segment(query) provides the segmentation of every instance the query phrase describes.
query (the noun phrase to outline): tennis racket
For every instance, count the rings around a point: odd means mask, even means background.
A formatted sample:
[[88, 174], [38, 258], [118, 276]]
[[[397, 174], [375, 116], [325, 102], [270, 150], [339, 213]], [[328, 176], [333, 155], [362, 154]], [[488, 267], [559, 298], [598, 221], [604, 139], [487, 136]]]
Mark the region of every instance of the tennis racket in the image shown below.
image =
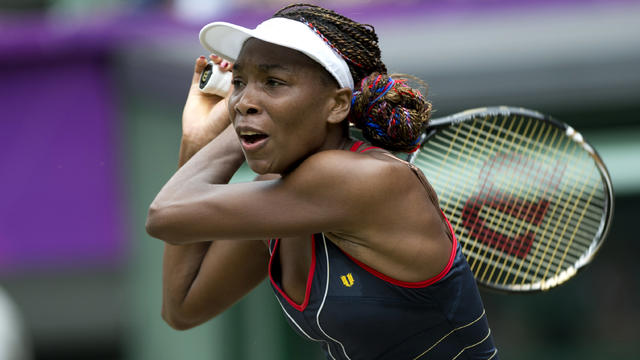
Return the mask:
[[441, 208], [452, 224], [465, 256], [478, 283], [489, 288], [513, 292], [545, 291], [567, 281], [592, 260], [607, 235], [613, 212], [613, 194], [610, 177], [602, 160], [594, 149], [571, 127], [552, 118], [527, 109], [508, 107], [488, 107], [470, 110], [433, 120], [420, 140], [420, 149], [408, 156], [407, 160], [421, 169], [438, 194]]

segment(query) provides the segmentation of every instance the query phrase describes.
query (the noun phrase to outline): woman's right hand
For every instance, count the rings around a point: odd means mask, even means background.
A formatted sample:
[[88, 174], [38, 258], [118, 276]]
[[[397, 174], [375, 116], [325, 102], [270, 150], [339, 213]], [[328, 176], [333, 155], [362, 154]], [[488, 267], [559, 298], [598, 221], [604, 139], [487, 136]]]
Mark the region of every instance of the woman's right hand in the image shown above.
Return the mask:
[[[207, 63], [207, 59], [203, 56], [201, 56], [196, 60], [194, 72], [186, 103], [183, 111], [182, 122], [182, 131], [183, 141], [186, 141], [197, 147], [201, 147], [205, 145], [221, 133], [230, 123], [226, 97], [222, 97], [215, 95], [202, 92], [199, 88], [200, 77]], [[232, 64], [215, 55], [210, 55], [211, 61], [219, 66], [221, 71], [231, 71]]]

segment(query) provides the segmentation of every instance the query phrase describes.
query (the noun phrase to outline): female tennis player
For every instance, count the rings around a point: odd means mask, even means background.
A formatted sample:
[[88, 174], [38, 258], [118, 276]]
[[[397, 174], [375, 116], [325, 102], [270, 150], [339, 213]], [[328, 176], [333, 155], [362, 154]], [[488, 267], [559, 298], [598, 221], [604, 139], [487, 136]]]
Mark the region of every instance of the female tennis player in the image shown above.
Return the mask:
[[[253, 30], [218, 21], [204, 26], [199, 37], [222, 71], [232, 71], [232, 89], [225, 98], [198, 91], [198, 81], [207, 61], [203, 56], [197, 59], [191, 88], [183, 113], [179, 168], [151, 204], [146, 226], [149, 234], [166, 242], [163, 267], [163, 318], [175, 329], [188, 329], [218, 315], [268, 277], [288, 322], [302, 337], [319, 342], [329, 359], [497, 359], [496, 350], [476, 284], [450, 226], [429, 183], [417, 168], [394, 157], [389, 151], [412, 151], [429, 118], [431, 105], [404, 81], [390, 77], [380, 57], [377, 36], [371, 26], [359, 24], [330, 10], [310, 5], [294, 5], [284, 8]], [[227, 184], [244, 161], [260, 176], [255, 182]], [[349, 120], [362, 129], [367, 144], [349, 138]]]

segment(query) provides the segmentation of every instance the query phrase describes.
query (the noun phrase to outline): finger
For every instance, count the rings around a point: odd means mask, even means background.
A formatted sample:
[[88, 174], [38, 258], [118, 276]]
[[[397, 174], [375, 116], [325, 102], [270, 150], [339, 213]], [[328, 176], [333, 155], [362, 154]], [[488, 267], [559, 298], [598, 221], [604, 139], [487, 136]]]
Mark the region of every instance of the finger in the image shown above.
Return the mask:
[[219, 64], [221, 72], [222, 71], [231, 71], [233, 66], [233, 64], [225, 60], [226, 61], [223, 61]]
[[209, 56], [212, 62], [216, 64], [219, 64], [224, 61], [223, 58], [218, 56], [214, 54], [210, 54]]
[[199, 83], [202, 72], [207, 64], [207, 59], [203, 56], [201, 56], [197, 58], [195, 62], [194, 73], [192, 80], [192, 84], [196, 84]]
[[223, 58], [218, 56], [214, 54], [211, 54], [210, 57], [211, 61], [216, 64], [219, 65], [219, 69], [222, 71], [230, 71], [232, 68], [233, 64], [228, 61], [223, 59]]

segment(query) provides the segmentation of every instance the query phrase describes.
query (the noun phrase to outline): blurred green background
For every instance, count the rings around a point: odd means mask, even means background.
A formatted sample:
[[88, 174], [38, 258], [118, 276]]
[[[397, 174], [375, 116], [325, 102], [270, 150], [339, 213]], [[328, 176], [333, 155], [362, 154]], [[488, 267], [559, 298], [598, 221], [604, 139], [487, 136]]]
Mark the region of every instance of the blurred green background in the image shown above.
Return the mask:
[[[147, 206], [176, 168], [180, 133], [180, 117], [195, 57], [203, 53], [196, 37], [201, 25], [214, 20], [228, 20], [252, 27], [286, 3], [281, 1], [198, 1], [0, 0], [0, 54], [2, 98], [10, 99], [10, 80], [30, 83], [20, 101], [0, 102], [0, 145], [14, 146], [0, 160], [5, 185], [11, 178], [14, 160], [22, 157], [15, 149], [35, 146], [30, 143], [17, 144], [11, 123], [48, 123], [48, 117], [21, 118], [24, 108], [41, 104], [40, 77], [29, 78], [30, 68], [45, 69], [48, 74], [61, 74], [65, 64], [89, 65], [102, 76], [96, 87], [80, 90], [94, 93], [109, 109], [105, 122], [108, 186], [116, 202], [106, 211], [117, 219], [105, 224], [120, 228], [99, 247], [88, 248], [89, 257], [70, 251], [58, 257], [33, 258], [23, 254], [19, 261], [3, 258], [2, 251], [37, 253], [36, 245], [18, 236], [8, 236], [11, 225], [6, 215], [0, 219], [0, 286], [5, 289], [21, 314], [28, 359], [130, 359], [322, 359], [320, 348], [297, 337], [289, 328], [266, 282], [221, 316], [197, 328], [183, 332], [173, 330], [160, 319], [162, 242], [149, 237], [144, 230]], [[542, 294], [510, 295], [482, 291], [490, 323], [502, 359], [631, 359], [640, 357], [640, 280], [636, 256], [640, 250], [633, 226], [639, 217], [640, 180], [640, 1], [571, 0], [415, 1], [354, 0], [315, 2], [337, 10], [361, 22], [376, 25], [384, 59], [391, 71], [414, 74], [428, 82], [436, 117], [485, 105], [515, 105], [535, 109], [575, 126], [596, 148], [609, 166], [616, 194], [614, 220], [609, 237], [594, 262], [565, 285]], [[95, 239], [73, 234], [79, 218], [60, 218], [59, 227], [70, 229], [70, 237], [51, 230], [40, 237], [41, 244], [72, 248]], [[49, 213], [66, 213], [68, 204], [43, 202], [36, 205]], [[65, 122], [77, 117], [78, 124], [86, 123], [84, 116], [71, 112], [58, 116]], [[54, 78], [62, 92], [73, 73]], [[68, 131], [79, 136], [97, 129], [79, 126]], [[241, 182], [253, 176], [243, 168], [234, 179]], [[73, 105], [78, 100], [72, 90], [63, 100]], [[81, 211], [94, 212], [99, 205], [88, 202]], [[15, 190], [4, 185], [1, 202]], [[38, 226], [38, 218], [24, 220], [24, 226]], [[69, 176], [82, 177], [81, 169]], [[92, 143], [77, 151], [88, 151]]]

